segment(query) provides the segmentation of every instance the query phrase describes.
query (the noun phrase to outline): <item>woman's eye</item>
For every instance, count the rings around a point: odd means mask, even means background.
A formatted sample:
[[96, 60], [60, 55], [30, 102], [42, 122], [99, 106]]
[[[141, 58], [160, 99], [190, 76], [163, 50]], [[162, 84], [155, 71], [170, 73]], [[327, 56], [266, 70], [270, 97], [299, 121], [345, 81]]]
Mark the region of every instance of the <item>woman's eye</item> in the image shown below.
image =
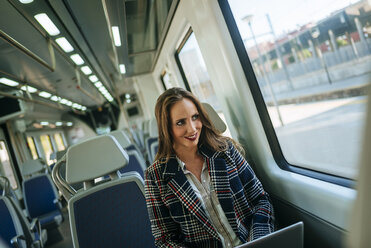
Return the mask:
[[175, 124], [178, 126], [182, 126], [184, 123], [184, 121], [179, 121]]
[[192, 116], [192, 120], [197, 120], [199, 118], [199, 114], [196, 114]]

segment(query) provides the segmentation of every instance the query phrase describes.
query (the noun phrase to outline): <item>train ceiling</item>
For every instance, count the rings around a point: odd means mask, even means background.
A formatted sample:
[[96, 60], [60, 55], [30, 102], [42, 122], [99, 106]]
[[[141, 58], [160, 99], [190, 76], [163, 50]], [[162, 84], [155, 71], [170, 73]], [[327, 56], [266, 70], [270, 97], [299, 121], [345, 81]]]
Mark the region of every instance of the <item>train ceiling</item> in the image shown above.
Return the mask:
[[[117, 94], [134, 93], [134, 89], [130, 77], [151, 72], [179, 0], [32, 0], [1, 0], [0, 5], [0, 59], [0, 92], [24, 91], [25, 98], [30, 97], [36, 101], [50, 102], [58, 105], [62, 108], [73, 108], [82, 111], [90, 107], [100, 106], [106, 102], [110, 102], [117, 105]], [[19, 84], [10, 83], [6, 80], [11, 80]], [[119, 39], [115, 36], [117, 29]]]

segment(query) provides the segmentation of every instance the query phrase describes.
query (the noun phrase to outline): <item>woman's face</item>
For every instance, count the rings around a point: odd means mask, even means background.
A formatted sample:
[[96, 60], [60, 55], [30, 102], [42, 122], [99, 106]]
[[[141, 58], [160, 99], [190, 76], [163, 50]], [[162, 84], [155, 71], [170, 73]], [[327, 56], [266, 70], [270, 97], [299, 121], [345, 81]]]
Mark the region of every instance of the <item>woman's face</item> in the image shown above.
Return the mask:
[[193, 102], [187, 98], [183, 98], [182, 100], [176, 103], [171, 107], [170, 111], [171, 123], [171, 127], [173, 139], [173, 146], [174, 150], [194, 148], [197, 146], [201, 132], [202, 127], [202, 123], [197, 108]]

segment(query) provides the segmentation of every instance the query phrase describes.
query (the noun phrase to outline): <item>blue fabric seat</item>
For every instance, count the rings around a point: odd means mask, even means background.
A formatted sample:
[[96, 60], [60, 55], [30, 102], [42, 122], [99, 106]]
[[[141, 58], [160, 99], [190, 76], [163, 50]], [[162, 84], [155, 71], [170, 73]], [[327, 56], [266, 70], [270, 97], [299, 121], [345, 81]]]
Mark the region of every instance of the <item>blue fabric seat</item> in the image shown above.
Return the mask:
[[61, 206], [58, 200], [58, 195], [54, 185], [50, 179], [49, 175], [45, 174], [42, 174], [29, 178], [23, 182], [23, 193], [26, 209], [31, 219], [32, 218], [38, 218], [41, 224], [41, 227], [47, 229], [54, 228], [60, 225], [63, 219], [61, 211]]
[[150, 148], [150, 152], [152, 161], [149, 162], [153, 163], [156, 155], [158, 151], [158, 149], [159, 143], [157, 139], [156, 141], [151, 143]]
[[15, 242], [17, 243], [19, 247], [26, 247], [26, 243], [25, 240], [21, 240], [20, 237], [22, 236], [24, 237], [23, 229], [15, 211], [10, 201], [7, 197], [1, 196], [0, 197], [0, 236], [5, 243], [10, 246]]
[[152, 144], [157, 142], [158, 144], [158, 137], [150, 137], [147, 139], [146, 146], [148, 156], [148, 160], [150, 164], [152, 163], [156, 154], [153, 154], [153, 151], [152, 153], [151, 148]]
[[144, 178], [144, 173], [145, 167], [146, 169], [145, 163], [139, 154], [136, 150], [127, 150], [127, 154], [129, 155], [129, 161], [127, 165], [119, 170], [118, 173], [119, 177], [123, 176], [121, 175], [127, 172], [134, 171], [138, 172], [141, 177]]
[[114, 137], [121, 147], [124, 148], [127, 153], [129, 157], [129, 161], [127, 165], [122, 168], [117, 172], [119, 177], [125, 172], [134, 171], [138, 172], [143, 179], [144, 177], [144, 170], [146, 169], [146, 165], [142, 155], [141, 154], [137, 146], [131, 142], [124, 132], [120, 130], [112, 131], [109, 135]]
[[72, 197], [69, 203], [71, 226], [72, 235], [78, 239], [73, 239], [74, 247], [86, 248], [97, 247], [136, 247], [140, 248], [145, 247], [155, 247], [143, 193], [144, 183], [138, 174], [127, 173], [117, 181], [112, 181], [95, 187], [95, 192], [91, 192], [87, 191]]
[[136, 151], [139, 155], [141, 159], [142, 160], [144, 161], [143, 155], [142, 154], [139, 148], [139, 146], [138, 148], [135, 144], [131, 144], [127, 146], [125, 147], [126, 146], [122, 147], [127, 151]]
[[2, 192], [2, 196], [7, 199], [8, 199], [10, 203], [12, 208], [17, 216], [16, 216], [20, 223], [23, 231], [23, 236], [26, 243], [27, 247], [39, 247], [47, 242], [47, 234], [46, 230], [42, 230], [38, 219], [33, 219], [31, 224], [29, 221], [28, 217], [22, 209], [21, 209], [19, 201], [11, 187], [9, 181], [6, 177], [0, 177], [0, 192]]
[[151, 151], [151, 147], [153, 143], [158, 142], [158, 129], [156, 119], [151, 119], [149, 123], [149, 136], [145, 141], [145, 145], [147, 154], [147, 158], [150, 165], [152, 163], [156, 154]]
[[[155, 247], [144, 196], [144, 182], [141, 176], [135, 171], [126, 172], [119, 177], [116, 172], [128, 164], [129, 156], [114, 136], [108, 135], [95, 137], [70, 147], [66, 153], [66, 157], [57, 163], [53, 172], [53, 177], [58, 187], [68, 201], [68, 206], [73, 244], [75, 248], [86, 247]], [[65, 159], [66, 163], [66, 179], [58, 177], [58, 170]], [[72, 190], [71, 185], [83, 182], [84, 188], [78, 191]], [[109, 174], [109, 179], [102, 183], [95, 183], [95, 179]]]

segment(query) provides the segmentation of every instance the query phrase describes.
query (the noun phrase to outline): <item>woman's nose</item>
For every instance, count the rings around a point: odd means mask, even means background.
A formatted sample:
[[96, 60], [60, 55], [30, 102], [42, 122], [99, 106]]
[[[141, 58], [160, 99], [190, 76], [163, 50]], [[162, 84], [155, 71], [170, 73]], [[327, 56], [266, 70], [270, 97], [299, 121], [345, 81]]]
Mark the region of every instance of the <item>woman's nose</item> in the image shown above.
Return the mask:
[[187, 126], [187, 132], [194, 132], [196, 129], [196, 124], [192, 121], [191, 120]]

